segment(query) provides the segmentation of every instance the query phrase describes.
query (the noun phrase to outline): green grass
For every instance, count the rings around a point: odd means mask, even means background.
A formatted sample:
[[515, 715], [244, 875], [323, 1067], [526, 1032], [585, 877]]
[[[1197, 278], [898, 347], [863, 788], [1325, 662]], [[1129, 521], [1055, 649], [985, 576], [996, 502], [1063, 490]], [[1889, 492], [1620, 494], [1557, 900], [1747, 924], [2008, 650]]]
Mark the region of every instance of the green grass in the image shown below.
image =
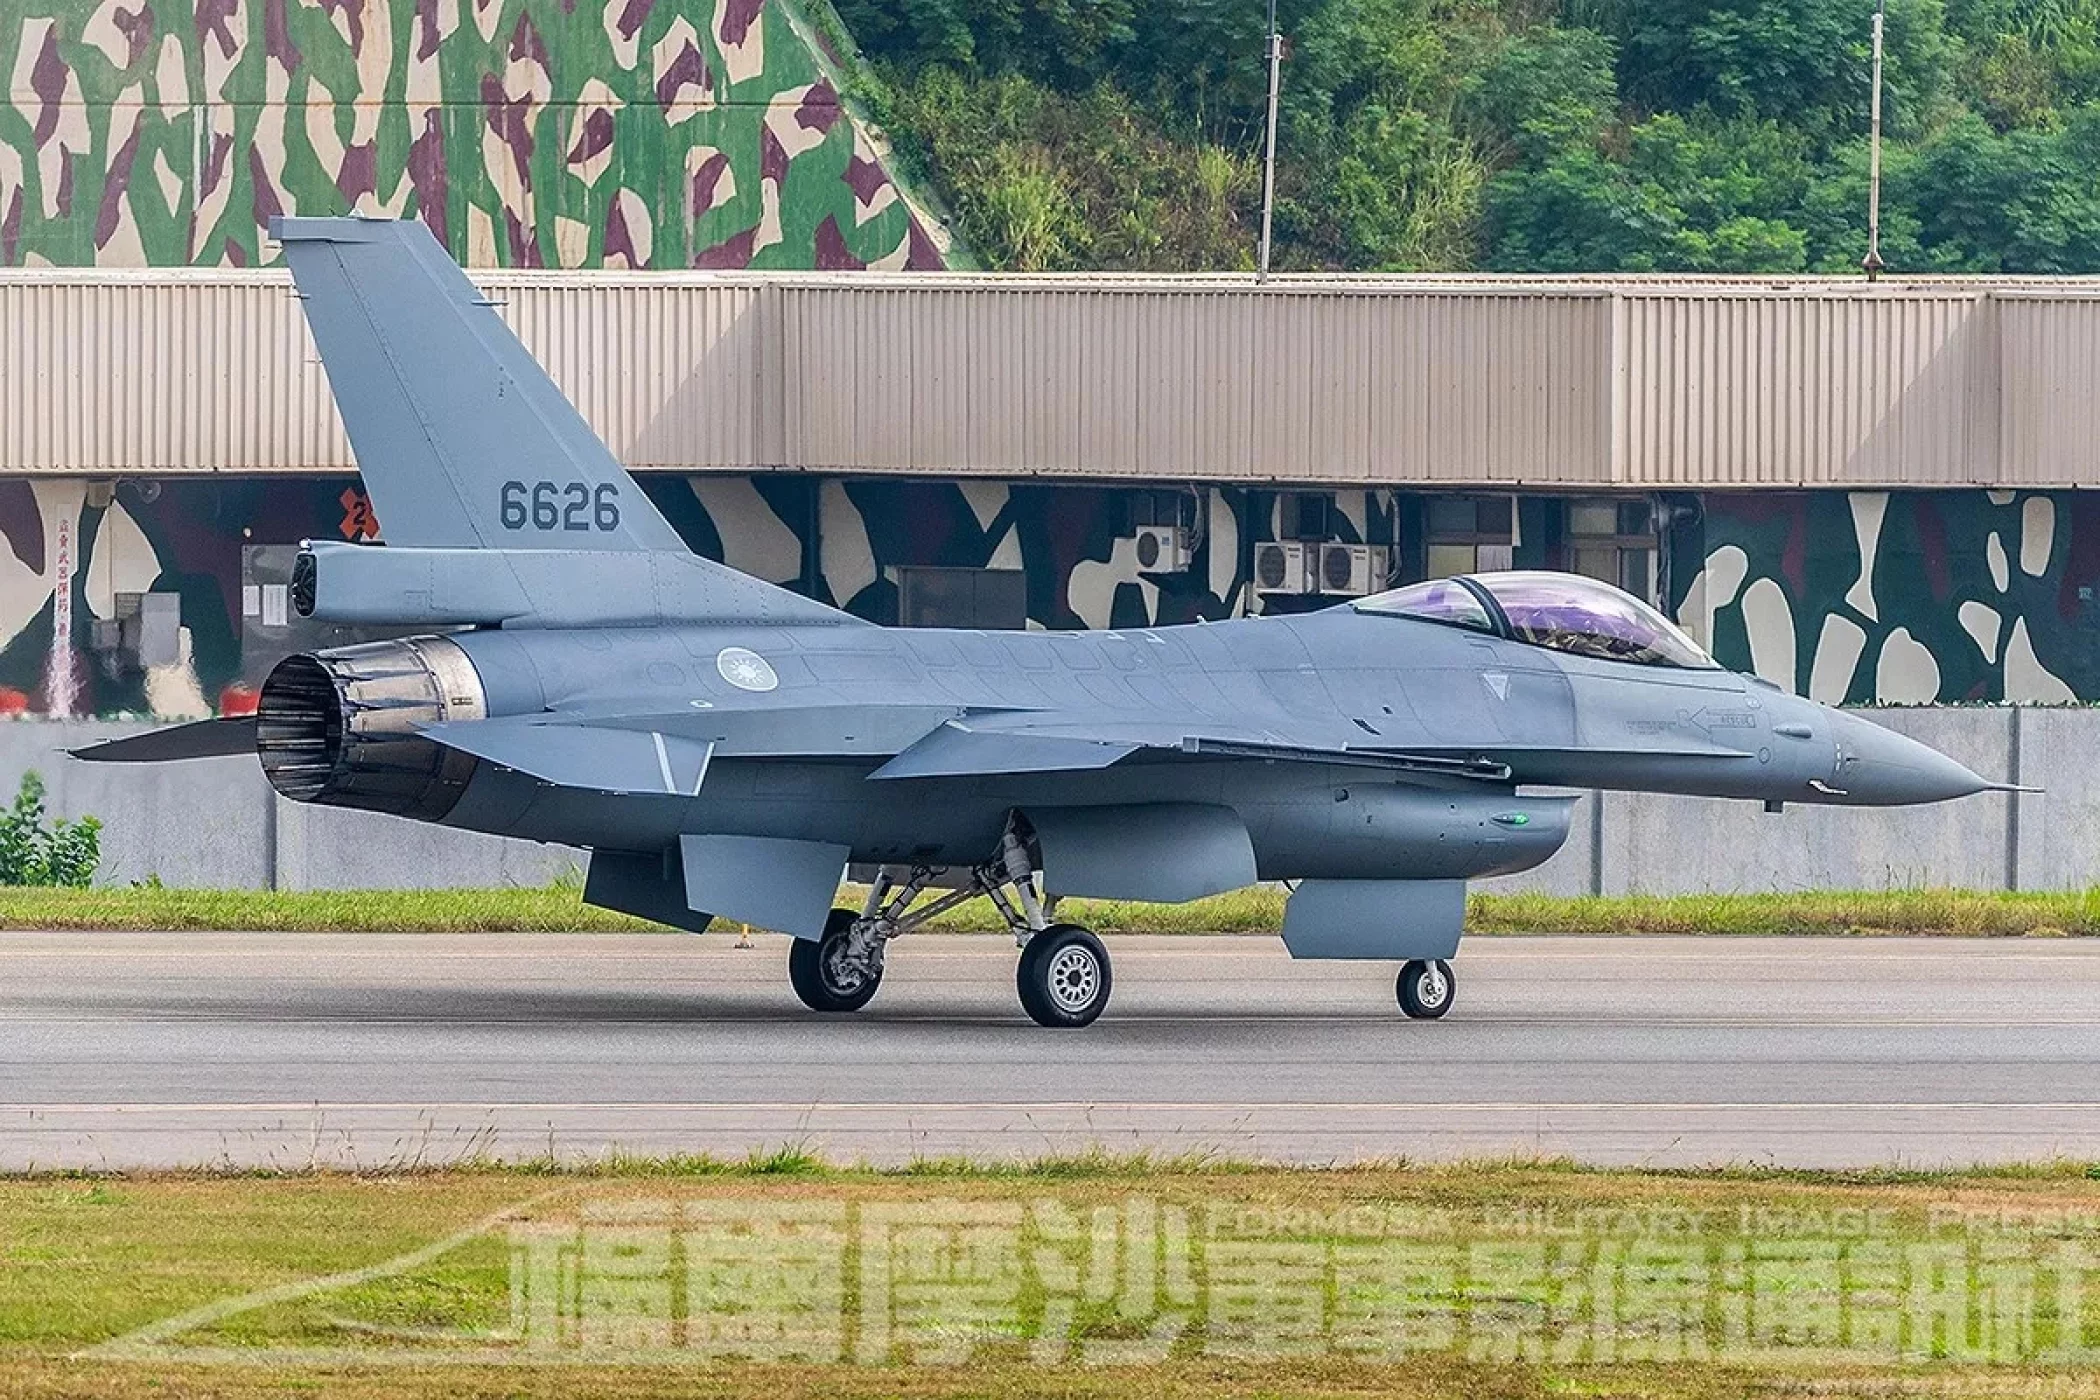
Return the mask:
[[[2100, 936], [2100, 889], [2069, 893], [1998, 893], [1939, 890], [1741, 895], [1563, 897], [1532, 894], [1474, 894], [1469, 901], [1468, 928], [1473, 933], [1889, 934], [1988, 936]], [[26, 888], [0, 889], [0, 928], [70, 930], [215, 930], [387, 932], [633, 932], [657, 929], [653, 924], [585, 905], [575, 884], [535, 888], [410, 891], [261, 892], [140, 887], [83, 890]], [[1178, 905], [1073, 899], [1060, 903], [1058, 916], [1109, 933], [1272, 933], [1280, 926], [1285, 893], [1276, 887], [1259, 887]], [[955, 931], [990, 931], [997, 927], [991, 910], [981, 900], [938, 920], [933, 927]]]
[[[2005, 1304], [2019, 1268], [2033, 1267], [2035, 1336], [2061, 1339], [2054, 1259], [2100, 1232], [2100, 1177], [2072, 1163], [1993, 1172], [1872, 1175], [1601, 1171], [1553, 1161], [1304, 1169], [1103, 1154], [994, 1168], [949, 1161], [890, 1170], [838, 1167], [792, 1150], [735, 1161], [629, 1159], [600, 1168], [256, 1177], [185, 1174], [0, 1180], [0, 1395], [538, 1395], [1005, 1396], [1713, 1396], [1858, 1393], [2100, 1396], [2100, 1368], [1999, 1352], [1952, 1362], [1890, 1344], [1849, 1357], [1748, 1350], [1732, 1319], [1795, 1316], [1816, 1300], [1818, 1250], [1845, 1252], [1847, 1270], [1874, 1270], [1893, 1257], [1947, 1261], [1946, 1247], [1989, 1251], [1985, 1273], [1951, 1275], [1971, 1311]], [[1002, 1208], [1021, 1234], [969, 1237], [969, 1279], [996, 1282], [998, 1258], [1083, 1260], [1057, 1241], [1055, 1221], [1110, 1220], [1109, 1250], [1139, 1229], [1132, 1202], [1151, 1220], [1182, 1220], [1191, 1293], [1154, 1295], [1132, 1323], [1106, 1291], [1056, 1323], [1056, 1337], [1142, 1338], [1151, 1317], [1178, 1307], [1178, 1342], [1163, 1363], [1098, 1367], [1032, 1355], [1060, 1286], [1040, 1262], [1018, 1268], [1002, 1323], [974, 1325], [969, 1353], [945, 1365], [912, 1360], [913, 1331], [884, 1361], [758, 1362], [659, 1351], [638, 1333], [594, 1354], [579, 1336], [536, 1348], [514, 1332], [533, 1262], [568, 1273], [564, 1306], [691, 1318], [712, 1305], [749, 1313], [814, 1275], [738, 1269], [709, 1306], [690, 1263], [711, 1246], [693, 1211], [835, 1208], [848, 1245], [834, 1313], [847, 1319], [836, 1349], [854, 1358], [880, 1228], [920, 1232], [912, 1259], [927, 1261], [928, 1222]], [[1236, 1323], [1215, 1305], [1235, 1266], [1218, 1246], [1246, 1240], [1378, 1263], [1381, 1239], [1404, 1242], [1403, 1270], [1484, 1244], [1521, 1254], [1538, 1241], [1568, 1268], [1533, 1279], [1529, 1262], [1394, 1294], [1380, 1275], [1357, 1274], [1356, 1304], [1406, 1297], [1468, 1320], [1425, 1354], [1355, 1355], [1338, 1324], [1306, 1350], [1231, 1354], [1231, 1328], [1291, 1316], [1289, 1289]], [[1548, 1276], [1553, 1308], [1574, 1317], [1603, 1269], [1620, 1319], [1668, 1314], [1711, 1347], [1711, 1355], [1601, 1359], [1579, 1348], [1518, 1359], [1471, 1347], [1477, 1329], [1546, 1305]], [[1756, 1313], [1742, 1260], [1777, 1244], [1757, 1295], [1793, 1310]], [[1846, 1295], [1864, 1305], [1909, 1308], [1922, 1296], [1868, 1281]], [[2086, 1345], [2100, 1340], [2100, 1298], [2085, 1297]], [[1647, 1322], [1620, 1320], [1612, 1336], [1638, 1345]], [[1689, 1290], [1679, 1282], [1687, 1244], [1700, 1271]], [[1335, 1274], [1330, 1314], [1341, 1318], [1342, 1276]]]

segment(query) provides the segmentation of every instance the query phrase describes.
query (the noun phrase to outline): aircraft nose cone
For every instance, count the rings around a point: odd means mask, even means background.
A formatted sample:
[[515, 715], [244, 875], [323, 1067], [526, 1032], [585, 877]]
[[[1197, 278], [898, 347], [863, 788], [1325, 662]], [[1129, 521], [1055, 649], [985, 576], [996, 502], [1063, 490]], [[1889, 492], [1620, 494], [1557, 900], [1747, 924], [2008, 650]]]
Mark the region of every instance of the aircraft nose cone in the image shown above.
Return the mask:
[[1835, 786], [1844, 791], [1851, 804], [1878, 806], [1904, 805], [1944, 801], [1989, 790], [1993, 784], [1954, 759], [1925, 744], [1852, 714], [1839, 714], [1835, 729], [1840, 763]]

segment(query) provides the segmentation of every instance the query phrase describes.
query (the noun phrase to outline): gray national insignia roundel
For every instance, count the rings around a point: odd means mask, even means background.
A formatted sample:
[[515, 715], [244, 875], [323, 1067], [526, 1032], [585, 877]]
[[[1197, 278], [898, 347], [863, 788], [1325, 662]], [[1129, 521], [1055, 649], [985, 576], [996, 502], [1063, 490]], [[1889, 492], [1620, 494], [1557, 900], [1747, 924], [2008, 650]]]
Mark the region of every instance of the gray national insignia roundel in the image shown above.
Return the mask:
[[733, 686], [746, 691], [765, 692], [775, 689], [778, 684], [778, 677], [772, 666], [763, 657], [743, 647], [730, 647], [722, 650], [717, 657], [717, 668], [723, 679]]

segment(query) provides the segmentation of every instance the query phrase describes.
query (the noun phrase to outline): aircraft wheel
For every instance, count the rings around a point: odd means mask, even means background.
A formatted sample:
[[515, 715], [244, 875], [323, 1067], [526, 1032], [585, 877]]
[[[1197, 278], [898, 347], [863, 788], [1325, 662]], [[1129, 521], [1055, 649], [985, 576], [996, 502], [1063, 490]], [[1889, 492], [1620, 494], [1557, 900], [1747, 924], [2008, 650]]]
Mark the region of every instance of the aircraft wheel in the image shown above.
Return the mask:
[[843, 964], [847, 935], [858, 916], [848, 910], [834, 909], [830, 914], [823, 937], [819, 940], [793, 939], [789, 957], [789, 980], [800, 1000], [813, 1011], [833, 1013], [858, 1011], [867, 1004], [879, 988], [882, 972], [879, 966], [870, 974]]
[[1418, 1019], [1434, 1019], [1442, 1017], [1455, 1001], [1455, 977], [1448, 963], [1442, 960], [1427, 961], [1417, 960], [1406, 963], [1398, 975], [1396, 989], [1398, 1004], [1408, 1017]]
[[1107, 1004], [1111, 989], [1111, 969], [1108, 954], [1098, 939], [1083, 926], [1055, 925], [1032, 936], [1022, 951], [1016, 975], [1017, 987], [1024, 1011], [1038, 1024], [1054, 1028], [1080, 1028], [1093, 1022]]

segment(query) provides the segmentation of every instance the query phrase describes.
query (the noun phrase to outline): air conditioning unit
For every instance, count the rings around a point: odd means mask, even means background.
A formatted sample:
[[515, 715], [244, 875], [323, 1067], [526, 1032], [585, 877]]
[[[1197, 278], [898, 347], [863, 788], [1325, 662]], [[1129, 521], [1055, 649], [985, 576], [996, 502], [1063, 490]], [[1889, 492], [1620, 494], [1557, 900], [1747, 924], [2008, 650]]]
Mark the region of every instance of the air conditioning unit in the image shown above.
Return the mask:
[[1311, 569], [1316, 563], [1317, 545], [1296, 541], [1258, 542], [1254, 556], [1254, 581], [1256, 592], [1264, 594], [1299, 594], [1314, 591]]
[[1185, 573], [1191, 566], [1192, 551], [1188, 531], [1179, 525], [1144, 525], [1135, 527], [1133, 534], [1137, 562], [1140, 570], [1149, 573]]
[[1326, 543], [1319, 546], [1319, 592], [1326, 595], [1360, 597], [1383, 588], [1389, 574], [1387, 547], [1360, 544]]

